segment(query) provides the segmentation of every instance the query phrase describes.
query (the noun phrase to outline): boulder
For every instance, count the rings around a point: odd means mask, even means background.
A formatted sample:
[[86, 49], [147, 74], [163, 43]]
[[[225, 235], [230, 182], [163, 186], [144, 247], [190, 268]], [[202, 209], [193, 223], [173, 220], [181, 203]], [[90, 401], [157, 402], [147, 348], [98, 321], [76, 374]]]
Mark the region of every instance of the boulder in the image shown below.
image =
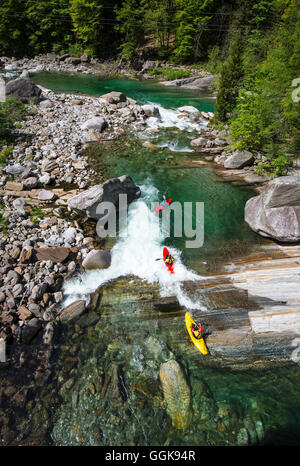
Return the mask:
[[127, 202], [129, 203], [141, 196], [140, 188], [136, 186], [132, 179], [129, 175], [125, 175], [118, 178], [111, 179], [100, 185], [96, 185], [81, 193], [73, 197], [68, 200], [68, 206], [79, 214], [91, 218], [98, 219], [103, 217], [103, 215], [96, 212], [98, 205], [103, 202], [109, 202], [113, 204], [118, 208], [119, 202], [119, 194], [127, 194]]
[[84, 130], [96, 130], [101, 132], [109, 126], [103, 117], [93, 117], [81, 125], [81, 129]]
[[88, 63], [90, 62], [90, 58], [87, 54], [83, 54], [80, 58], [81, 63]]
[[111, 262], [111, 256], [110, 251], [104, 250], [91, 250], [87, 255], [82, 264], [82, 265], [86, 270], [103, 269], [107, 268], [110, 266]]
[[69, 57], [71, 56], [67, 57], [66, 57], [64, 61], [66, 61], [64, 62], [70, 64], [74, 65], [78, 65], [81, 64], [81, 58], [73, 57]]
[[190, 106], [183, 106], [179, 108], [178, 107], [178, 111], [185, 113], [192, 114], [197, 113], [195, 114], [199, 113], [199, 111], [196, 107]]
[[176, 360], [171, 360], [161, 365], [160, 372], [160, 380], [161, 382], [165, 400], [167, 405], [167, 411], [172, 420], [173, 427], [187, 431], [192, 421], [191, 408], [191, 397], [190, 390], [182, 370]]
[[42, 100], [39, 105], [40, 105], [41, 108], [50, 108], [54, 106], [54, 103], [48, 99], [44, 99], [46, 100]]
[[260, 195], [252, 198], [247, 201], [245, 208], [245, 220], [254, 231], [262, 236], [267, 237], [283, 242], [296, 242], [300, 241], [300, 175], [294, 176], [286, 176], [277, 178], [268, 183], [263, 189]]
[[158, 62], [150, 60], [148, 60], [143, 64], [142, 71], [143, 72], [147, 72], [152, 71], [155, 66], [157, 66]]
[[80, 316], [84, 313], [85, 309], [85, 304], [86, 304], [84, 300], [79, 300], [70, 304], [70, 305], [63, 309], [59, 317], [61, 322], [68, 322]]
[[37, 258], [40, 261], [47, 261], [49, 260], [55, 263], [62, 263], [69, 255], [69, 249], [65, 247], [61, 247], [57, 246], [59, 247], [54, 247], [36, 248], [35, 250]]
[[31, 318], [28, 322], [26, 326], [22, 327], [21, 336], [22, 343], [29, 344], [39, 331], [42, 325], [42, 324], [40, 320], [36, 318]]
[[5, 168], [5, 172], [10, 175], [17, 176], [23, 173], [25, 169], [25, 167], [19, 163], [16, 163], [16, 164], [8, 166]]
[[29, 78], [29, 74], [28, 70], [24, 69], [26, 70], [23, 70], [19, 77], [23, 79], [27, 79]]
[[160, 117], [159, 108], [151, 104], [144, 104], [146, 105], [142, 105], [141, 108], [144, 112], [147, 117]]
[[193, 139], [190, 143], [192, 146], [197, 147], [205, 147], [207, 143], [207, 139], [203, 137], [200, 137], [196, 139]]
[[42, 189], [39, 193], [38, 195], [38, 199], [42, 201], [52, 201], [57, 198], [57, 197], [53, 192], [48, 190]]
[[108, 103], [113, 104], [117, 104], [122, 102], [126, 102], [127, 98], [126, 95], [121, 92], [115, 91], [110, 92], [110, 93], [102, 95], [101, 98], [104, 98]]
[[20, 100], [24, 103], [29, 104], [31, 99], [39, 100], [42, 91], [38, 86], [26, 79], [20, 78], [9, 82], [6, 86], [6, 96], [11, 95], [16, 98]]
[[252, 153], [248, 151], [246, 151], [236, 150], [231, 156], [226, 159], [224, 163], [224, 167], [228, 169], [240, 169], [246, 166], [252, 165], [254, 161], [254, 157]]

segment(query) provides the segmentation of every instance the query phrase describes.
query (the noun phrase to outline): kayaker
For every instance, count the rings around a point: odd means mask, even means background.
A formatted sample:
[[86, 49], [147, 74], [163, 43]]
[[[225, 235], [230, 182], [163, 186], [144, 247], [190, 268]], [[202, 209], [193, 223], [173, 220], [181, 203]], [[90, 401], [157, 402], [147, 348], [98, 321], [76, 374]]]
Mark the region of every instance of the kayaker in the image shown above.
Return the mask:
[[173, 256], [169, 254], [170, 255], [167, 255], [165, 259], [165, 263], [168, 265], [172, 265], [173, 264], [175, 259], [174, 258]]
[[166, 207], [164, 208], [168, 207], [169, 204], [168, 203], [165, 195], [163, 195], [163, 199], [164, 199], [160, 204], [161, 207]]
[[192, 324], [191, 328], [191, 332], [196, 339], [200, 339], [203, 338], [203, 326], [202, 328], [201, 324], [198, 326], [194, 324]]

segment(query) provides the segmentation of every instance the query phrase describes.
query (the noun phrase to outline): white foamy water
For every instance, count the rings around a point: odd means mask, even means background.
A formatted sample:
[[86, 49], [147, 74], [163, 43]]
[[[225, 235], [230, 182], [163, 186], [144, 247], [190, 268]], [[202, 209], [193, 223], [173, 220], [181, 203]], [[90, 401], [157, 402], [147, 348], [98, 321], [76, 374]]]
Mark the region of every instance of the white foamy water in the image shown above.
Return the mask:
[[160, 114], [160, 118], [154, 117], [149, 117], [147, 120], [147, 125], [151, 128], [159, 128], [157, 129], [174, 127], [180, 130], [184, 130], [189, 132], [196, 131], [200, 132], [203, 128], [207, 126], [208, 122], [207, 120], [201, 119], [201, 116], [198, 121], [193, 121], [189, 116], [183, 116], [184, 114], [175, 109], [167, 109], [158, 104], [156, 104], [149, 102], [149, 104], [153, 105], [159, 109]]
[[159, 200], [158, 190], [152, 185], [141, 186], [142, 198], [132, 203], [128, 210], [128, 225], [111, 251], [112, 260], [109, 269], [89, 271], [77, 278], [65, 282], [63, 290], [64, 296], [64, 307], [79, 299], [89, 300], [89, 294], [108, 281], [124, 276], [136, 276], [151, 284], [157, 282], [160, 287], [161, 296], [169, 296], [176, 295], [179, 303], [189, 309], [205, 309], [200, 301], [194, 302], [181, 290], [181, 283], [186, 280], [197, 281], [203, 278], [190, 270], [182, 263], [180, 251], [173, 247], [168, 248], [175, 259], [174, 274], [170, 274], [163, 261], [155, 259], [161, 258], [164, 244], [165, 237], [160, 227], [159, 216], [149, 209], [150, 203]]

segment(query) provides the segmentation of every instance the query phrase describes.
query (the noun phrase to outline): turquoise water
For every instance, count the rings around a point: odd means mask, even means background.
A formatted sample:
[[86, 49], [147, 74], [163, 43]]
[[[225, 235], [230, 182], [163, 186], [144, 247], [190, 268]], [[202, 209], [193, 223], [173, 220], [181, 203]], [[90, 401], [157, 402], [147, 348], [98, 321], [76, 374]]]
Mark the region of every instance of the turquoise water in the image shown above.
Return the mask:
[[[43, 392], [38, 402], [48, 404], [50, 442], [67, 445], [231, 445], [237, 444], [237, 432], [247, 427], [251, 445], [295, 445], [300, 443], [300, 371], [298, 366], [262, 371], [233, 372], [229, 370], [208, 368], [205, 361], [190, 343], [184, 327], [184, 313], [180, 311], [168, 314], [155, 311], [148, 303], [134, 296], [135, 289], [128, 286], [122, 295], [117, 283], [111, 294], [117, 298], [112, 306], [101, 305], [73, 325], [61, 329], [60, 344], [54, 354], [56, 365], [53, 381]], [[212, 168], [191, 168], [188, 163], [195, 157], [189, 152], [176, 153], [167, 148], [154, 151], [144, 148], [140, 139], [129, 136], [115, 143], [94, 149], [93, 164], [106, 178], [128, 173], [138, 185], [150, 184], [156, 188], [158, 199], [164, 194], [180, 202], [205, 202], [205, 235], [203, 248], [185, 249], [185, 238], [170, 237], [167, 243], [182, 251], [184, 263], [198, 272], [205, 272], [204, 261], [209, 272], [211, 263], [220, 257], [226, 259], [236, 254], [246, 253], [260, 240], [243, 221], [245, 201], [255, 193], [250, 189], [216, 181]], [[213, 101], [192, 91], [166, 88], [154, 83], [131, 80], [101, 80], [92, 76], [76, 76], [47, 73], [39, 73], [33, 77], [35, 82], [59, 92], [72, 92], [99, 95], [114, 90], [120, 90], [140, 103], [152, 101], [171, 109], [186, 104], [208, 111], [213, 110]], [[173, 428], [163, 406], [158, 375], [160, 364], [170, 355], [179, 361], [184, 370], [191, 388], [194, 423], [186, 433]], [[170, 143], [175, 141], [178, 146], [185, 147], [193, 135], [173, 130], [166, 130], [150, 140], [154, 143]], [[111, 378], [117, 369], [125, 391], [115, 397], [108, 389], [108, 395], [102, 395], [108, 373]], [[149, 337], [155, 337], [161, 350], [153, 357]]]
[[[208, 167], [203, 168], [190, 167], [189, 162], [195, 157], [192, 153], [172, 152], [167, 148], [155, 150], [148, 149], [142, 146], [140, 139], [124, 138], [119, 141], [104, 146], [99, 146], [99, 149], [93, 148], [93, 160], [98, 167], [103, 170], [106, 178], [116, 177], [126, 173], [130, 175], [137, 185], [141, 186], [145, 184], [154, 186], [157, 190], [157, 196], [150, 201], [159, 201], [163, 199], [163, 195], [180, 204], [184, 213], [184, 202], [193, 204], [192, 217], [188, 219], [193, 229], [200, 228], [200, 223], [204, 223], [204, 242], [202, 247], [192, 248], [186, 248], [186, 242], [189, 238], [185, 235], [178, 237], [174, 237], [174, 223], [171, 224], [171, 236], [165, 243], [182, 251], [184, 260], [187, 265], [198, 271], [204, 271], [203, 260], [209, 269], [211, 259], [228, 257], [235, 254], [241, 254], [247, 251], [246, 244], [250, 248], [260, 240], [257, 235], [251, 231], [244, 221], [244, 206], [247, 200], [254, 195], [253, 189], [246, 187], [238, 187], [228, 183], [216, 181], [213, 169]], [[167, 144], [171, 142], [186, 144], [185, 136], [176, 130], [162, 131], [157, 142]], [[196, 218], [196, 202], [204, 203], [204, 217]], [[182, 221], [182, 230], [184, 233], [184, 225]]]
[[182, 90], [178, 93], [178, 89], [146, 81], [127, 79], [104, 79], [93, 75], [67, 74], [44, 72], [34, 74], [31, 78], [32, 81], [52, 90], [56, 92], [73, 93], [95, 95], [99, 96], [108, 93], [113, 90], [122, 92], [127, 96], [136, 100], [139, 104], [143, 104], [149, 101], [159, 103], [166, 108], [174, 108], [186, 105], [192, 105], [202, 111], [214, 111], [214, 100], [206, 94], [195, 90]]

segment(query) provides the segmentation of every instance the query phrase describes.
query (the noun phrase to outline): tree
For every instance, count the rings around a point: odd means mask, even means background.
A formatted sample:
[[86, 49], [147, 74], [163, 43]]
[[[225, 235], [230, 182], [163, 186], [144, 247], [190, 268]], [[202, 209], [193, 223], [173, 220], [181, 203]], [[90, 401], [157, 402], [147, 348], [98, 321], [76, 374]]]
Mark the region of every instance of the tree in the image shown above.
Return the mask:
[[228, 120], [227, 113], [232, 112], [235, 106], [239, 91], [241, 79], [243, 75], [242, 60], [242, 43], [241, 34], [237, 33], [233, 41], [230, 46], [229, 55], [222, 68], [221, 73], [215, 108], [216, 108], [216, 118], [222, 121]]
[[61, 50], [64, 50], [74, 39], [72, 29], [72, 21], [65, 3], [64, 0], [49, 0], [42, 2], [38, 0], [26, 0], [26, 13], [28, 20], [28, 27], [30, 31], [29, 42], [29, 48], [33, 54], [42, 53], [53, 51], [56, 53]]
[[176, 62], [190, 62], [200, 57], [201, 55], [201, 41], [205, 35], [205, 30], [212, 16], [205, 12], [213, 9], [214, 0], [175, 0], [174, 4], [177, 9], [177, 13], [175, 15], [175, 22], [178, 24], [175, 35], [175, 47], [173, 55]]
[[0, 7], [0, 46], [1, 54], [21, 56], [27, 53], [28, 33], [25, 6], [23, 0], [1, 0]]
[[121, 57], [126, 60], [131, 60], [137, 55], [137, 47], [143, 42], [144, 36], [144, 26], [143, 22], [144, 18], [144, 9], [139, 0], [124, 0], [120, 8], [116, 7], [116, 17], [120, 24], [114, 28], [121, 33], [121, 44], [119, 47]]

